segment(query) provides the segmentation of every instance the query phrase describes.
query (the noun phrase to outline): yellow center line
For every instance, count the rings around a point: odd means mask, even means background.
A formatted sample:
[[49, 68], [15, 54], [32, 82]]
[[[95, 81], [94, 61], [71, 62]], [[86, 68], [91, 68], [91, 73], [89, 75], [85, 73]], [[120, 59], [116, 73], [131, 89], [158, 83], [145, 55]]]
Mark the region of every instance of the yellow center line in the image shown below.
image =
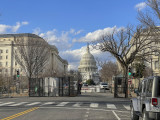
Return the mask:
[[0, 120], [10, 120], [20, 116], [26, 114], [35, 110], [39, 108], [40, 107], [36, 107], [29, 109], [19, 113], [13, 115], [2, 119]]

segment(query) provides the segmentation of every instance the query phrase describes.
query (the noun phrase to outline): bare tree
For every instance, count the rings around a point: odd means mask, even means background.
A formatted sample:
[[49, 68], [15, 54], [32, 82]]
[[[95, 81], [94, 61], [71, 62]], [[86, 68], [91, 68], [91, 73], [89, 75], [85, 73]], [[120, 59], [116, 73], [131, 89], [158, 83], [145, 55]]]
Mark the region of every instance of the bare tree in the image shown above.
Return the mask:
[[118, 69], [118, 67], [116, 63], [111, 61], [110, 61], [106, 62], [106, 63], [102, 65], [102, 69], [100, 70], [100, 74], [103, 82], [107, 82], [111, 84], [112, 80], [112, 77], [118, 75], [120, 73]]
[[[129, 26], [128, 26], [125, 28], [118, 29], [116, 28], [109, 34], [102, 35], [101, 38], [96, 41], [92, 42], [92, 46], [94, 49], [98, 49], [102, 51], [103, 52], [108, 52], [116, 58], [121, 67], [125, 78], [125, 82], [126, 90], [125, 97], [128, 97], [128, 67], [134, 60], [137, 56], [145, 57], [151, 54], [156, 50], [155, 43], [155, 36], [153, 40], [154, 33], [149, 29], [143, 29], [143, 27], [142, 26], [138, 27], [134, 30], [133, 27]], [[151, 49], [151, 47], [153, 48], [155, 49]]]
[[138, 19], [141, 23], [142, 25], [148, 28], [148, 27], [152, 27], [159, 26], [160, 24], [160, 1], [158, 0], [147, 0], [146, 4], [149, 6], [149, 9], [145, 9], [147, 10], [144, 12], [139, 11], [138, 14], [139, 12], [138, 16]]
[[35, 39], [30, 38], [26, 39], [22, 38], [18, 38], [20, 39], [15, 40], [15, 49], [14, 54], [16, 62], [18, 63], [25, 72], [27, 76], [29, 79], [33, 77], [38, 77], [39, 75], [43, 75], [43, 74], [45, 71], [46, 64], [49, 57], [49, 52], [48, 43], [42, 39], [38, 38], [33, 38]]

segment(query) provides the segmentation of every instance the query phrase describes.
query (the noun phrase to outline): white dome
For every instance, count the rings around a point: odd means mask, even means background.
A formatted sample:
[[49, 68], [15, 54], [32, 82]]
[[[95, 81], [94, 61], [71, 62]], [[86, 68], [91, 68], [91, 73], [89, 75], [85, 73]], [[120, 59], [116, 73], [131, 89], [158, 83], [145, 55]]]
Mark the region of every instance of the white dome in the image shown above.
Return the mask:
[[78, 66], [78, 71], [79, 71], [82, 77], [82, 81], [85, 82], [87, 80], [91, 79], [97, 84], [99, 81], [99, 75], [97, 73], [97, 69], [98, 69], [96, 65], [96, 62], [93, 55], [92, 55], [89, 50], [89, 46], [88, 44], [86, 51], [86, 53], [82, 56], [79, 67]]
[[80, 62], [80, 66], [78, 67], [79, 69], [84, 68], [90, 68], [97, 69], [96, 62], [93, 55], [91, 54], [89, 50], [89, 46], [87, 46], [86, 52], [82, 57]]

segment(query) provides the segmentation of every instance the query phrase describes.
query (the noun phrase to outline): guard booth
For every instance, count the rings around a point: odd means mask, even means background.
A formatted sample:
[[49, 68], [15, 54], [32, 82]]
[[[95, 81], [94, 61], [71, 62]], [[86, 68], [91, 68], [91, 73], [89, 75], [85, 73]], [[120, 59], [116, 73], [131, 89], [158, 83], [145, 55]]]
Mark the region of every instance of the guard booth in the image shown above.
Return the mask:
[[113, 81], [114, 85], [113, 88], [114, 86], [114, 97], [116, 98], [121, 97], [125, 97], [126, 86], [125, 83], [125, 76], [124, 78], [121, 74], [120, 76], [117, 76], [113, 77]]
[[33, 78], [29, 80], [29, 96], [31, 97], [38, 96], [36, 97], [41, 97], [45, 96], [47, 97], [64, 96], [76, 96], [77, 94], [77, 90], [72, 78], [73, 77], [61, 77], [57, 78], [48, 77], [44, 78]]

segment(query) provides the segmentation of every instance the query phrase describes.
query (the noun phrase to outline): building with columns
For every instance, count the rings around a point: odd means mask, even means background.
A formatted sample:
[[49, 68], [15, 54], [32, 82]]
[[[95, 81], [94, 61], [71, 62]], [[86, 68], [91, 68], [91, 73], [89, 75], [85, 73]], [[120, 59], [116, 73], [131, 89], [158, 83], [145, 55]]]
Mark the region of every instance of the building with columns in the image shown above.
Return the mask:
[[[46, 42], [45, 40], [37, 35], [29, 33], [24, 33], [20, 34], [0, 34], [0, 75], [5, 76], [12, 76], [16, 75], [17, 70], [19, 70], [20, 74], [21, 75], [25, 76], [24, 70], [22, 69], [20, 65], [16, 62], [14, 54], [13, 54], [16, 49], [16, 43], [13, 41], [17, 40], [26, 39], [24, 40], [31, 39], [41, 40], [45, 42]], [[66, 73], [68, 69], [68, 62], [60, 57], [59, 54], [58, 50], [55, 45], [50, 45], [47, 43], [49, 47], [49, 58], [46, 65], [47, 65], [46, 68], [47, 74], [49, 77], [56, 76], [64, 76]]]
[[82, 82], [86, 82], [87, 80], [92, 79], [96, 84], [99, 83], [99, 75], [97, 69], [98, 71], [98, 67], [96, 66], [96, 62], [93, 55], [90, 53], [89, 45], [87, 45], [86, 51], [84, 55], [82, 57], [80, 61], [80, 65], [78, 66], [78, 70], [80, 73], [82, 77]]

